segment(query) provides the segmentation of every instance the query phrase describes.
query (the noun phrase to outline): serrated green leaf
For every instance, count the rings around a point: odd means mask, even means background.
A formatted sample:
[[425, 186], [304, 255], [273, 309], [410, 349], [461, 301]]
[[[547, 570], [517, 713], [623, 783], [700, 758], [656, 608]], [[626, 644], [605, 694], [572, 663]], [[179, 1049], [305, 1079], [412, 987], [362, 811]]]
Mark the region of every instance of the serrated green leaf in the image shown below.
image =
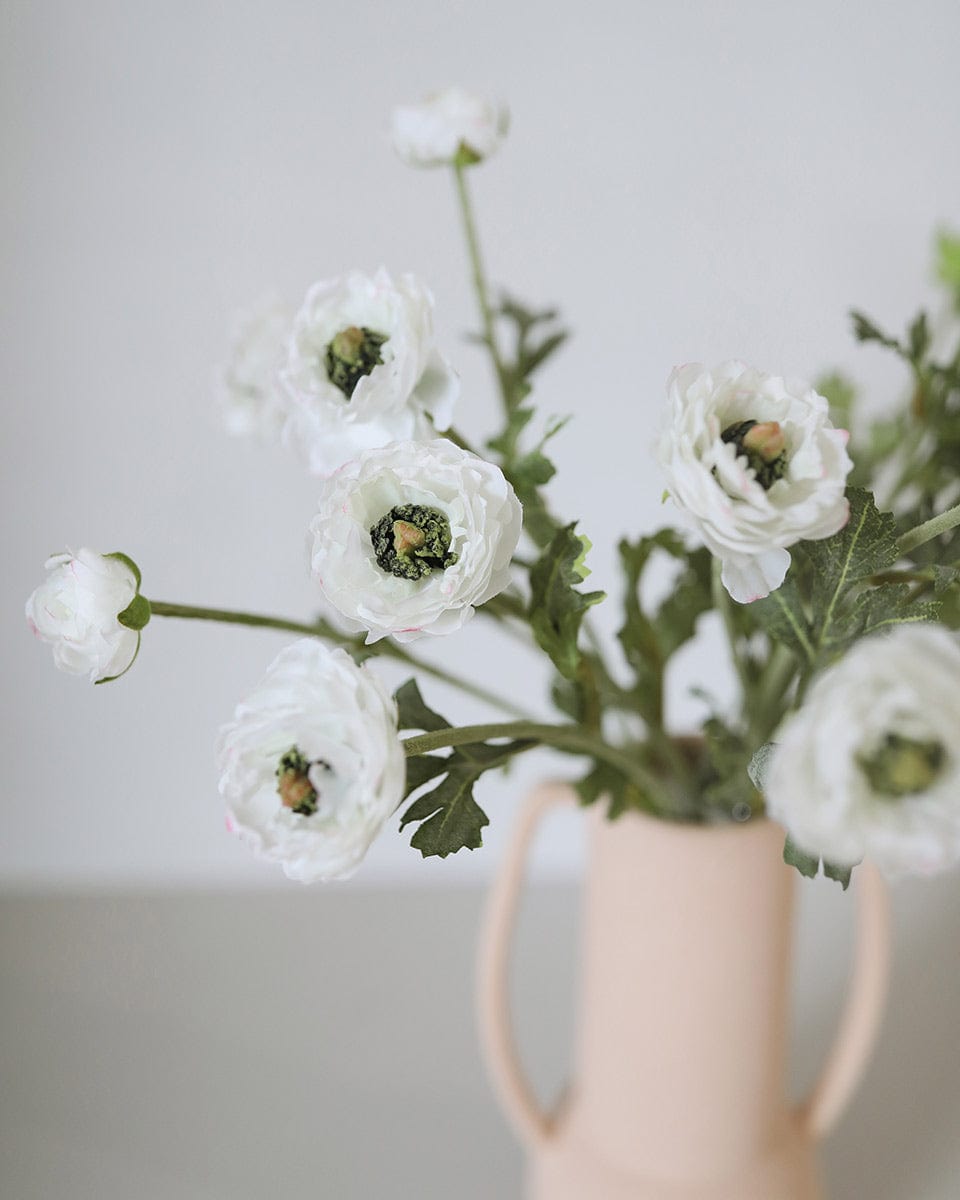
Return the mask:
[[824, 860], [823, 865], [824, 876], [841, 884], [843, 890], [846, 891], [850, 884], [852, 873], [856, 865], [845, 866], [832, 863]]
[[416, 680], [411, 678], [398, 688], [394, 695], [399, 711], [399, 729], [415, 729], [431, 732], [450, 728], [450, 723], [427, 706], [420, 693]]
[[820, 858], [808, 854], [797, 847], [788, 835], [785, 840], [783, 851], [783, 859], [786, 864], [795, 867], [804, 877], [815, 878], [819, 872]]
[[516, 459], [509, 471], [511, 481], [519, 496], [546, 484], [555, 476], [556, 469], [553, 463], [539, 450], [534, 450]]
[[473, 788], [479, 773], [467, 767], [458, 767], [450, 771], [437, 786], [413, 802], [402, 816], [400, 826], [401, 830], [408, 824], [416, 821], [421, 823], [411, 839], [411, 845], [420, 851], [424, 857], [433, 856], [445, 857], [464, 848], [476, 849], [482, 845], [482, 829], [489, 824], [489, 819], [473, 798]]
[[854, 334], [858, 341], [867, 342], [872, 341], [898, 352], [904, 353], [898, 341], [885, 333], [872, 321], [859, 311], [853, 310], [850, 314], [853, 324]]
[[[624, 622], [617, 635], [636, 678], [634, 694], [636, 704], [642, 716], [660, 725], [664, 672], [669, 657], [694, 634], [698, 618], [712, 607], [709, 552], [702, 548], [688, 550], [681, 536], [673, 529], [664, 529], [633, 542], [624, 539], [619, 543], [619, 551], [624, 574]], [[668, 595], [654, 614], [648, 615], [641, 606], [639, 593], [643, 574], [654, 554], [662, 551], [684, 564]]]
[[822, 648], [835, 651], [857, 638], [878, 632], [893, 625], [937, 621], [941, 607], [937, 601], [918, 603], [911, 602], [911, 588], [906, 584], [877, 586], [861, 593], [833, 619], [822, 640]]
[[574, 786], [581, 803], [586, 806], [594, 803], [603, 796], [609, 800], [607, 814], [612, 821], [628, 811], [654, 812], [654, 807], [635, 784], [607, 763], [595, 763], [589, 770]]
[[852, 488], [847, 492], [851, 513], [845, 527], [832, 537], [804, 543], [804, 550], [813, 568], [813, 623], [826, 633], [844, 595], [853, 584], [868, 576], [890, 568], [899, 557], [895, 518], [889, 513], [882, 513], [877, 509], [871, 494], [864, 489]]
[[566, 342], [569, 336], [568, 331], [562, 330], [547, 337], [534, 347], [525, 349], [524, 354], [518, 365], [524, 378], [528, 378]]
[[147, 625], [151, 616], [150, 602], [143, 596], [138, 593], [127, 607], [117, 615], [118, 622], [126, 628], [139, 632]]
[[935, 595], [942, 595], [960, 579], [960, 564], [934, 564], [933, 568], [934, 590]]
[[750, 604], [750, 612], [769, 636], [784, 645], [803, 661], [812, 662], [816, 653], [813, 634], [806, 613], [794, 569], [792, 567], [783, 584], [767, 596]]
[[428, 754], [406, 758], [406, 778], [404, 796], [407, 796], [431, 780], [447, 772], [450, 766], [450, 756], [432, 755]]
[[583, 542], [575, 533], [575, 522], [558, 531], [545, 551], [530, 570], [531, 597], [529, 611], [531, 627], [538, 644], [550, 657], [559, 673], [570, 680], [576, 676], [580, 655], [577, 643], [580, 627], [587, 610], [605, 598], [605, 593], [599, 591], [584, 593], [577, 590], [582, 580], [578, 566], [583, 552]]

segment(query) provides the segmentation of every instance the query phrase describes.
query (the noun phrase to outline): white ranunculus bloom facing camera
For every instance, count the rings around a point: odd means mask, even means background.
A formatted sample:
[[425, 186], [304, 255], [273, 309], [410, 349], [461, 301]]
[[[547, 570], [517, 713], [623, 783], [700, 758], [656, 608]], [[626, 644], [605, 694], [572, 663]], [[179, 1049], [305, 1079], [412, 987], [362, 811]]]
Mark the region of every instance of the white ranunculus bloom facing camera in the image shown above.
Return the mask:
[[413, 275], [404, 275], [395, 283], [382, 268], [372, 278], [357, 272], [313, 284], [294, 320], [286, 365], [281, 373], [286, 419], [283, 439], [305, 459], [313, 473], [325, 476], [364, 451], [397, 441], [429, 439], [450, 426], [460, 379], [436, 349], [433, 325], [434, 298]]
[[694, 363], [675, 369], [668, 383], [668, 411], [656, 452], [667, 477], [667, 489], [687, 520], [722, 564], [722, 581], [732, 597], [743, 604], [762, 598], [782, 584], [791, 560], [788, 548], [802, 540], [817, 540], [834, 535], [845, 525], [849, 511], [844, 491], [852, 463], [846, 451], [848, 432], [832, 427], [826, 399], [804, 383], [765, 374], [733, 360], [711, 370]]
[[460, 628], [477, 607], [502, 591], [510, 583], [510, 563], [520, 537], [523, 510], [501, 469], [441, 438], [425, 443], [402, 443], [364, 454], [325, 481], [317, 513], [310, 527], [312, 572], [323, 594], [351, 630], [366, 631], [370, 644], [388, 635], [405, 642], [426, 634], [445, 634]]
[[800, 710], [788, 717], [778, 733], [764, 784], [768, 812], [785, 826], [796, 845], [805, 852], [846, 867], [867, 856], [889, 875], [938, 872], [960, 861], [960, 651], [956, 637], [938, 625], [897, 626], [890, 634], [864, 639], [814, 682]]
[[347, 878], [355, 871], [375, 837], [403, 798], [406, 759], [398, 735], [397, 707], [382, 681], [366, 666], [357, 666], [343, 649], [331, 649], [314, 639], [304, 639], [280, 651], [259, 686], [237, 706], [234, 720], [222, 729], [217, 750], [221, 792], [227, 804], [228, 824], [261, 858], [280, 864], [287, 877], [303, 882]]

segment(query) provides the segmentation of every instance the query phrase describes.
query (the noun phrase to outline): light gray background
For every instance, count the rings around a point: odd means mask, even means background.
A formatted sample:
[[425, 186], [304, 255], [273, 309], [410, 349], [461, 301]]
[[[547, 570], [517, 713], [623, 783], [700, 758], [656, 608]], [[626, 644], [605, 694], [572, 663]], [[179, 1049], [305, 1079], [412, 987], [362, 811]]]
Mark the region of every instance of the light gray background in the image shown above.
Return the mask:
[[[546, 3], [138, 3], [0, 2], [3, 482], [4, 796], [0, 873], [21, 899], [5, 903], [5, 1083], [13, 1196], [121, 1196], [156, 1162], [153, 1196], [262, 1196], [254, 1138], [224, 1137], [243, 1100], [235, 1053], [270, 1061], [272, 1032], [324, 984], [332, 1009], [297, 1035], [325, 1061], [322, 1077], [295, 1081], [288, 1115], [282, 1071], [266, 1102], [265, 1139], [292, 1122], [311, 1094], [328, 1119], [380, 1103], [379, 1136], [400, 1165], [396, 1195], [430, 1195], [415, 1173], [418, 1121], [417, 1097], [465, 1095], [456, 1141], [477, 1120], [477, 1171], [496, 1160], [507, 1174], [476, 1195], [505, 1194], [519, 1169], [477, 1074], [465, 1005], [477, 894], [420, 891], [480, 882], [497, 863], [516, 800], [530, 781], [563, 765], [543, 756], [482, 788], [493, 821], [483, 853], [428, 864], [388, 831], [348, 889], [296, 890], [224, 834], [211, 754], [216, 730], [283, 642], [283, 635], [155, 621], [131, 676], [98, 690], [59, 674], [22, 626], [22, 607], [48, 553], [66, 547], [123, 548], [141, 563], [148, 596], [305, 616], [314, 610], [303, 545], [317, 487], [283, 451], [227, 440], [211, 407], [211, 382], [235, 311], [273, 287], [295, 304], [311, 281], [354, 267], [417, 271], [436, 291], [441, 339], [464, 376], [459, 426], [480, 441], [495, 415], [485, 362], [460, 336], [475, 321], [449, 181], [396, 163], [384, 132], [392, 105], [455, 81], [507, 100], [514, 124], [503, 152], [473, 175], [492, 276], [530, 300], [560, 303], [576, 336], [538, 391], [543, 412], [575, 415], [556, 444], [555, 505], [594, 539], [592, 583], [616, 592], [615, 539], [667, 520], [649, 450], [668, 372], [676, 362], [741, 357], [768, 370], [809, 376], [835, 364], [849, 369], [879, 405], [897, 400], [904, 379], [889, 358], [853, 346], [844, 312], [855, 303], [896, 328], [930, 297], [930, 233], [938, 222], [960, 223], [960, 8], [954, 3], [594, 3], [585, 8]], [[838, 1196], [936, 1200], [956, 1194], [958, 1113], [958, 879], [897, 891], [901, 950], [888, 1041], [833, 1164]], [[800, 1040], [828, 1028], [843, 974], [845, 903], [808, 889], [797, 1015]], [[410, 961], [413, 980], [387, 1035], [388, 1007], [356, 1014], [350, 964], [377, 949], [376, 930], [400, 899], [363, 888], [405, 884]], [[479, 621], [429, 653], [541, 708], [543, 669]], [[704, 644], [677, 663], [671, 712], [679, 729], [702, 711], [684, 692], [694, 682], [727, 692], [730, 680], [708, 627]], [[431, 1052], [418, 1052], [417, 996], [458, 1015], [442, 1070], [421, 1075]], [[242, 1037], [229, 1017], [218, 1038], [198, 1014], [222, 1011], [253, 977], [278, 980]], [[328, 1137], [341, 1156], [332, 1196], [387, 1194], [369, 1173], [381, 1159]], [[547, 985], [555, 915], [573, 910], [568, 886], [542, 912], [526, 967], [531, 996]], [[580, 838], [573, 820], [551, 828], [538, 851], [539, 877], [571, 878]], [[320, 982], [289, 969], [314, 927], [327, 930]], [[310, 1195], [310, 1154], [281, 1137], [294, 1195]], [[427, 684], [427, 696], [461, 723], [487, 711]], [[162, 1149], [163, 1113], [184, 1112], [176, 1153]], [[415, 932], [433, 911], [451, 914], [432, 934]], [[612, 601], [597, 615], [608, 636], [618, 621]], [[178, 1053], [194, 1065], [181, 1076], [162, 1065]], [[222, 1170], [197, 1128], [221, 1139]], [[109, 940], [111, 959], [77, 951]], [[75, 1058], [60, 1040], [76, 1020]]]

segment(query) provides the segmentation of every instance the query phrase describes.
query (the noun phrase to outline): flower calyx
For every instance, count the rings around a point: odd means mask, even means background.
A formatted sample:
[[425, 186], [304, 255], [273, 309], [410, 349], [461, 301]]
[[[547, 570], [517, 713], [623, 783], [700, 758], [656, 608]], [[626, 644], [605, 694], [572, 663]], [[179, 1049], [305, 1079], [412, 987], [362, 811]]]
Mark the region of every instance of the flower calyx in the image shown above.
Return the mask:
[[946, 751], [939, 739], [919, 740], [896, 733], [888, 733], [872, 753], [859, 756], [857, 760], [873, 791], [877, 795], [894, 799], [922, 793], [928, 790], [939, 776], [946, 762]]
[[417, 580], [429, 575], [435, 570], [443, 570], [457, 561], [458, 555], [450, 551], [451, 537], [450, 524], [445, 514], [438, 509], [422, 505], [409, 504], [395, 506], [369, 529], [377, 563], [383, 571], [403, 579]]
[[749, 419], [728, 426], [721, 434], [722, 442], [734, 445], [738, 456], [746, 457], [750, 466], [754, 471], [758, 482], [766, 491], [785, 474], [787, 463], [785, 448], [785, 435], [779, 423], [775, 421], [760, 422]]
[[360, 379], [370, 374], [375, 367], [383, 363], [380, 351], [389, 336], [374, 331], [364, 326], [347, 326], [335, 335], [327, 347], [325, 357], [325, 364], [328, 378], [350, 400]]

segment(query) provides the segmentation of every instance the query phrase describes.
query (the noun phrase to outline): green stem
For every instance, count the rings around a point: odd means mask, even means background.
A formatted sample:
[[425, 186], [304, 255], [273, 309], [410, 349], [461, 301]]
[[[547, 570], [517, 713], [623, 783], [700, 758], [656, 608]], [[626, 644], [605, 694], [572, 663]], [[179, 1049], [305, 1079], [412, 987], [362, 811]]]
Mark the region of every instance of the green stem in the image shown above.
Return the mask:
[[497, 343], [493, 314], [475, 219], [463, 164], [454, 163], [454, 173], [457, 193], [472, 274], [474, 288], [479, 306], [484, 338], [490, 352], [505, 407], [509, 412], [511, 401], [507, 384], [508, 377]]
[[798, 663], [793, 653], [781, 644], [776, 643], [759, 681], [754, 707], [755, 711], [753, 726], [754, 740], [758, 746], [766, 742], [778, 726], [783, 714], [783, 698], [793, 680], [797, 676]]
[[364, 650], [372, 654], [393, 658], [446, 684], [456, 688], [495, 708], [526, 718], [529, 714], [510, 700], [418, 658], [398, 644], [385, 639], [371, 647], [365, 646], [362, 638], [342, 633], [321, 619], [312, 625], [273, 616], [236, 611], [170, 603], [150, 600], [151, 616], [171, 617], [276, 629], [332, 641], [347, 649]]
[[407, 738], [402, 742], [406, 755], [410, 757], [453, 746], [478, 743], [501, 738], [536, 741], [564, 752], [606, 761], [632, 782], [651, 800], [658, 811], [669, 813], [674, 807], [658, 778], [644, 768], [634, 756], [611, 746], [576, 725], [555, 725], [524, 721], [503, 723], [494, 723], [443, 729]]
[[745, 663], [737, 648], [738, 636], [734, 621], [731, 598], [723, 585], [721, 577], [722, 565], [719, 559], [715, 558], [712, 561], [712, 594], [715, 607], [721, 615], [730, 650], [731, 659], [736, 670], [743, 694], [742, 699], [745, 711], [751, 697], [752, 683]]
[[901, 536], [898, 542], [900, 552], [904, 555], [908, 554], [919, 546], [960, 525], [960, 503]]

